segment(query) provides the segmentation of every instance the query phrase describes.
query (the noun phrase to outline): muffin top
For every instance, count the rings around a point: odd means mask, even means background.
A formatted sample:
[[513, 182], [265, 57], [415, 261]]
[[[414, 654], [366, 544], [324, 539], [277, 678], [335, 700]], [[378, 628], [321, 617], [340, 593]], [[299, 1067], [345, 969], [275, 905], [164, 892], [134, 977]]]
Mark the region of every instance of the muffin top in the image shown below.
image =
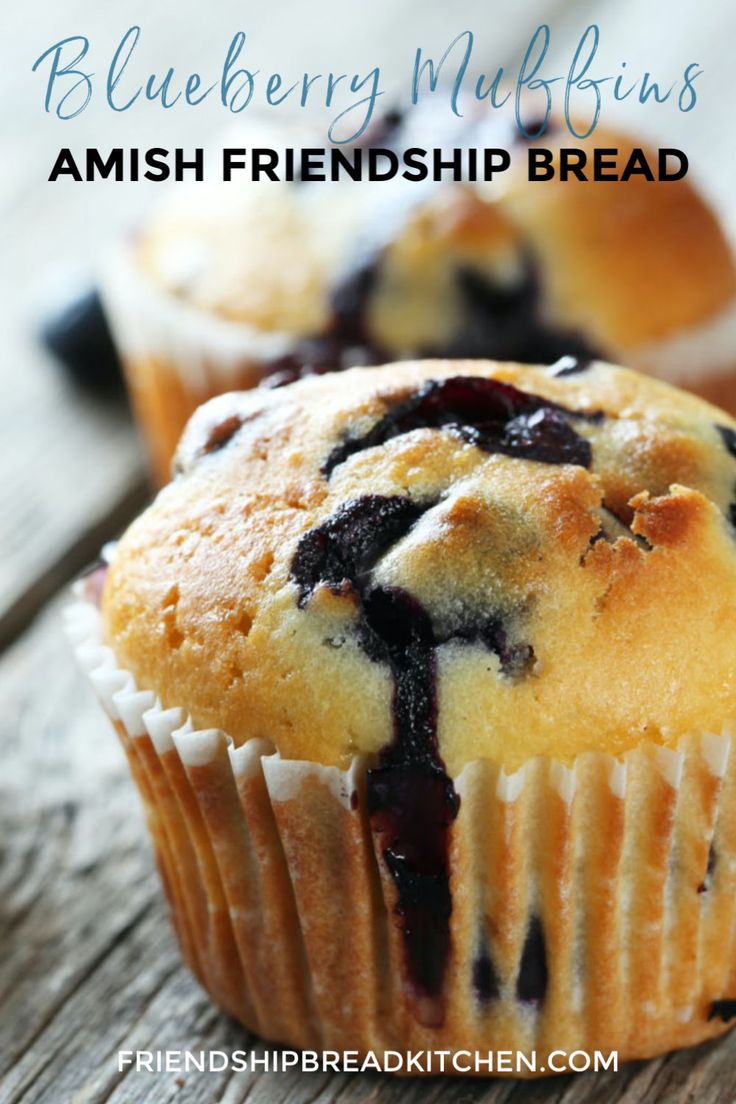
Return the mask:
[[546, 369], [478, 361], [411, 362], [306, 379], [286, 387], [219, 396], [195, 413], [179, 446], [176, 478], [122, 537], [103, 592], [105, 638], [142, 688], [155, 690], [164, 706], [183, 706], [198, 727], [222, 727], [238, 745], [252, 736], [270, 739], [283, 756], [345, 767], [358, 752], [376, 758], [398, 743], [407, 755], [430, 753], [454, 778], [471, 759], [490, 758], [511, 770], [537, 754], [569, 761], [586, 749], [621, 753], [643, 740], [672, 745], [689, 731], [720, 731], [736, 714], [736, 423], [717, 408], [656, 381], [603, 363], [566, 358]]
[[[636, 174], [626, 181], [528, 181], [527, 148], [514, 125], [471, 112], [449, 124], [429, 105], [377, 122], [361, 148], [341, 151], [349, 158], [373, 146], [402, 154], [407, 148], [442, 149], [445, 159], [456, 149], [509, 148], [513, 166], [489, 183], [416, 182], [399, 178], [378, 182], [248, 181], [236, 174], [232, 181], [180, 188], [162, 204], [136, 242], [136, 263], [167, 293], [210, 316], [284, 336], [295, 344], [294, 356], [278, 359], [273, 371], [330, 370], [412, 356], [490, 357], [533, 363], [548, 362], [564, 354], [596, 355], [650, 368], [651, 345], [709, 323], [732, 307], [736, 289], [736, 269], [720, 225], [687, 180], [653, 183]], [[557, 168], [560, 147], [607, 148], [620, 174], [637, 141], [599, 127], [588, 141], [572, 140], [565, 127], [552, 123], [537, 144], [552, 149]], [[280, 149], [321, 144], [313, 137], [287, 132]], [[248, 131], [248, 147], [274, 147], [273, 128], [264, 136]]]

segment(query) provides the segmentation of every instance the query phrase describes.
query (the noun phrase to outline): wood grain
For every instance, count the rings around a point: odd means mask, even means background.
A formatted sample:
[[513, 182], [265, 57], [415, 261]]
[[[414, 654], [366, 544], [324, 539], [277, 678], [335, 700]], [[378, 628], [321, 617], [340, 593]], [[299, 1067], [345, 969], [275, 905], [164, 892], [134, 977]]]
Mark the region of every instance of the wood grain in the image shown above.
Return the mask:
[[0, 841], [0, 1100], [5, 1104], [134, 1104], [139, 1101], [226, 1102], [284, 1101], [290, 1104], [442, 1101], [493, 1104], [580, 1104], [592, 1100], [621, 1104], [661, 1101], [670, 1104], [732, 1104], [736, 1097], [736, 1036], [654, 1062], [630, 1065], [618, 1073], [578, 1075], [528, 1082], [438, 1078], [410, 1081], [374, 1075], [327, 1075], [290, 1072], [155, 1074], [117, 1071], [117, 1050], [264, 1050], [264, 1046], [215, 1009], [179, 960], [147, 842], [142, 814], [113, 732], [74, 666], [60, 623], [60, 600], [52, 604], [33, 627], [5, 654], [0, 702]]

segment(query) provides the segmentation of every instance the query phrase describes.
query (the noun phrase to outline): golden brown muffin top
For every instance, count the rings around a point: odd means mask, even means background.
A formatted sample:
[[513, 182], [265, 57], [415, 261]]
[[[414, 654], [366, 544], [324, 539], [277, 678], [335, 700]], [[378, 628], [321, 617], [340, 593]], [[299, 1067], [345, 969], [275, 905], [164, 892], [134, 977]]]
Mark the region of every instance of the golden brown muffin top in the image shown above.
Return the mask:
[[[698, 326], [731, 304], [736, 293], [736, 268], [728, 242], [715, 216], [688, 179], [652, 182], [637, 174], [624, 181], [592, 182], [592, 166], [587, 166], [588, 181], [559, 179], [560, 148], [574, 146], [585, 150], [590, 158], [595, 148], [619, 151], [610, 160], [620, 175], [638, 142], [615, 131], [599, 128], [585, 141], [572, 140], [568, 134], [554, 133], [546, 143], [554, 152], [555, 179], [530, 183], [519, 169], [500, 202], [505, 213], [531, 249], [544, 276], [551, 317], [562, 317], [568, 327], [587, 333], [592, 344], [622, 357], [645, 345]], [[651, 167], [657, 167], [657, 152], [644, 147]]]
[[425, 361], [309, 378], [289, 387], [220, 396], [198, 410], [179, 445], [177, 477], [123, 536], [105, 585], [103, 609], [107, 640], [142, 688], [155, 690], [164, 706], [183, 706], [198, 727], [221, 727], [239, 744], [251, 737], [267, 737], [283, 755], [345, 767], [357, 752], [375, 756], [398, 738], [418, 745], [432, 739], [452, 778], [475, 757], [491, 758], [512, 769], [538, 753], [569, 761], [584, 750], [624, 751], [644, 739], [671, 745], [689, 731], [720, 731], [736, 714], [736, 508], [736, 422], [701, 400], [624, 369], [566, 359], [547, 369], [486, 362]]

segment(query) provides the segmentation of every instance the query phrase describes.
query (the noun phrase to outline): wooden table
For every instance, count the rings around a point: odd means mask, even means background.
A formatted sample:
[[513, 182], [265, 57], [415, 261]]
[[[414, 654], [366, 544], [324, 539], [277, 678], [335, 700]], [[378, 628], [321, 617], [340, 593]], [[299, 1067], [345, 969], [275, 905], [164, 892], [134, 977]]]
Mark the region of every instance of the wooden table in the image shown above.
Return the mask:
[[[112, 28], [109, 7], [71, 0], [54, 5], [49, 0], [4, 11], [17, 60], [0, 69], [0, 103], [8, 115], [3, 152], [9, 166], [0, 183], [0, 307], [3, 317], [4, 355], [0, 364], [0, 518], [0, 1100], [3, 1104], [198, 1101], [461, 1101], [595, 1101], [732, 1102], [736, 1100], [736, 1037], [610, 1074], [544, 1079], [534, 1083], [435, 1079], [414, 1083], [370, 1075], [117, 1073], [119, 1049], [223, 1049], [261, 1047], [212, 1005], [180, 963], [157, 881], [140, 807], [112, 732], [77, 672], [59, 622], [67, 582], [136, 511], [148, 495], [139, 446], [124, 404], [77, 391], [35, 343], [32, 331], [42, 285], [55, 265], [90, 264], [104, 245], [157, 194], [150, 186], [45, 184], [45, 172], [58, 146], [72, 141], [39, 112], [39, 89], [26, 64], [57, 36], [79, 30], [108, 45], [133, 21], [144, 24], [151, 57], [170, 56], [174, 45], [183, 60], [216, 57], [233, 30], [243, 26], [287, 62], [353, 51], [356, 60], [380, 56], [396, 86], [407, 54], [421, 39], [436, 46], [471, 25], [492, 57], [510, 56], [544, 12], [562, 40], [598, 17], [611, 52], [620, 57], [698, 59], [706, 68], [707, 109], [697, 118], [656, 117], [663, 144], [682, 144], [730, 226], [736, 228], [736, 156], [722, 127], [735, 125], [718, 103], [734, 104], [725, 48], [736, 30], [736, 11], [725, 5], [668, 4], [665, 28], [662, 4], [550, 4], [526, 0], [511, 17], [491, 18], [493, 5], [467, 0], [429, 10], [417, 0], [403, 4], [400, 21], [390, 0], [375, 0], [368, 12], [327, 0], [312, 5], [303, 41], [284, 41], [282, 28], [306, 16], [295, 0], [246, 11], [234, 0], [220, 5], [216, 17], [194, 5], [155, 8], [136, 0], [117, 5]], [[155, 144], [163, 140], [159, 116], [122, 120], [94, 111], [75, 124], [72, 144]], [[166, 144], [197, 144], [218, 120], [205, 113], [194, 120], [173, 115], [165, 124]], [[326, 17], [332, 18], [327, 46], [323, 42]], [[651, 113], [640, 122], [654, 130]]]

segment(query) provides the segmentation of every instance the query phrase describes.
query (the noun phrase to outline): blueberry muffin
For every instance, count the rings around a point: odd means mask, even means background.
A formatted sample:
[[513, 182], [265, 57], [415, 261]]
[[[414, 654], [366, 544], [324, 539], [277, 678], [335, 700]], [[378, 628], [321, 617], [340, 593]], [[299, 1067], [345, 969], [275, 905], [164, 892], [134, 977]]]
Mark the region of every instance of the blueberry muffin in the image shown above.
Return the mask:
[[81, 659], [122, 739], [143, 799], [184, 956], [215, 1000], [255, 1032], [298, 1046], [368, 1050], [535, 1050], [541, 1073], [552, 1050], [618, 1050], [621, 1060], [644, 1057], [719, 1035], [736, 1015], [736, 766], [729, 750], [736, 707], [736, 421], [703, 401], [629, 370], [568, 357], [549, 368], [472, 361], [409, 362], [217, 397], [197, 412], [181, 440], [174, 479], [121, 539], [110, 568], [94, 574], [72, 619]]
[[[179, 186], [109, 267], [105, 285], [107, 306], [126, 362], [131, 394], [161, 482], [169, 478], [171, 456], [186, 419], [200, 402], [219, 392], [349, 367], [420, 356], [485, 357], [546, 364], [562, 355], [598, 355], [648, 371], [733, 407], [736, 269], [719, 224], [687, 181], [652, 183], [635, 176], [625, 183], [528, 182], [525, 146], [515, 128], [472, 117], [441, 125], [436, 111], [417, 111], [405, 118], [387, 117], [365, 139], [371, 146], [390, 149], [433, 148], [510, 147], [513, 167], [490, 184], [344, 181], [331, 183], [273, 182]], [[620, 170], [633, 145], [631, 138], [599, 130], [583, 147], [617, 147]], [[567, 131], [553, 125], [539, 142], [556, 150], [571, 143]], [[261, 137], [249, 131], [249, 146], [274, 146], [273, 129]], [[283, 146], [310, 144], [303, 134], [284, 137]]]

